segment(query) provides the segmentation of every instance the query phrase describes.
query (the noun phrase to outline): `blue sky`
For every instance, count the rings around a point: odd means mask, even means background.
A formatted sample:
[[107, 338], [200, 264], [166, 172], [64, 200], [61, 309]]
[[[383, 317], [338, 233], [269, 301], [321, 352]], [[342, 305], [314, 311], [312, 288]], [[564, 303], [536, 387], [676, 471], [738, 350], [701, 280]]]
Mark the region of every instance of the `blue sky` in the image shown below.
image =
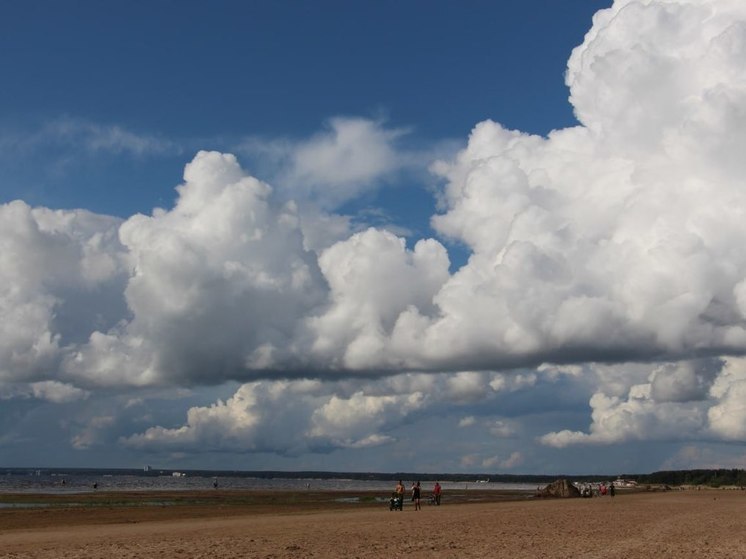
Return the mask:
[[679, 467], [743, 467], [746, 417], [739, 404], [746, 388], [746, 258], [742, 257], [743, 140], [743, 9], [725, 0], [566, 1], [534, 0], [497, 2], [4, 2], [0, 7], [0, 286], [0, 465], [131, 466], [504, 472], [640, 472]]
[[447, 140], [462, 144], [474, 124], [489, 117], [509, 127], [540, 134], [575, 123], [563, 78], [569, 51], [581, 42], [594, 12], [609, 2], [475, 2], [457, 7], [451, 2], [218, 2], [208, 8], [201, 2], [181, 2], [76, 2], [72, 5], [55, 2], [5, 3], [2, 20], [2, 67], [7, 78], [0, 94], [2, 124], [7, 134], [28, 135], [59, 119], [69, 119], [81, 126], [117, 127], [164, 144], [157, 153], [99, 153], [59, 168], [75, 146], [47, 145], [43, 155], [57, 160], [58, 166], [30, 164], [17, 154], [3, 165], [3, 200], [21, 197], [32, 203], [90, 210], [123, 217], [171, 202], [185, 162], [197, 149], [228, 149], [245, 138], [306, 138], [318, 132], [331, 116], [357, 116], [383, 120], [391, 127], [407, 129], [407, 144], [428, 147]]

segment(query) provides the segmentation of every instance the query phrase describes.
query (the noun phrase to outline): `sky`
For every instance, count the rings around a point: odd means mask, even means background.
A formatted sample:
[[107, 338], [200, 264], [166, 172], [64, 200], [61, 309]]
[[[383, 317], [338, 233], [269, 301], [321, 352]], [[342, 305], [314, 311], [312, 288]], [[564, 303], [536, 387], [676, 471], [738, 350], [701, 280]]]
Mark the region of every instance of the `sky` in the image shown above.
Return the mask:
[[0, 1], [0, 467], [142, 467], [200, 469], [609, 474], [746, 465], [746, 159], [746, 5], [740, 0], [579, 0], [350, 2]]

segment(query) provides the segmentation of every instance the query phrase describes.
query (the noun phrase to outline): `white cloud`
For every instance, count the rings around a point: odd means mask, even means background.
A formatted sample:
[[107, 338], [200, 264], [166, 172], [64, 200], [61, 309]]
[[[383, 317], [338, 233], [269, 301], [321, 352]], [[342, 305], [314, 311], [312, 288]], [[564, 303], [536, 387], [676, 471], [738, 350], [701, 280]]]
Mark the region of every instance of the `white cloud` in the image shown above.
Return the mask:
[[178, 188], [179, 198], [173, 211], [156, 210], [152, 216], [135, 215], [120, 227], [120, 238], [128, 251], [133, 268], [124, 295], [133, 318], [106, 332], [93, 332], [88, 343], [66, 362], [69, 372], [103, 384], [146, 384], [190, 380], [217, 384], [231, 377], [240, 378], [246, 370], [272, 368], [288, 352], [299, 342], [300, 319], [323, 300], [323, 281], [314, 256], [304, 249], [297, 215], [292, 205], [276, 206], [271, 199], [271, 187], [244, 174], [233, 156], [201, 151], [185, 169], [185, 183]]
[[494, 456], [483, 459], [480, 465], [484, 468], [491, 469], [512, 469], [523, 464], [524, 462], [524, 457], [521, 452], [515, 451], [510, 454], [507, 458], [502, 458], [499, 456]]
[[[64, 354], [64, 345], [72, 339], [80, 338], [82, 329], [111, 324], [119, 319], [122, 308], [121, 297], [126, 258], [116, 237], [119, 220], [80, 210], [68, 211], [54, 211], [42, 208], [33, 209], [21, 201], [0, 205], [0, 307], [3, 319], [0, 323], [0, 380], [16, 381], [51, 380], [48, 375], [54, 375]], [[95, 310], [81, 301], [102, 302]]]
[[471, 469], [478, 466], [484, 470], [496, 471], [494, 470], [509, 470], [517, 467], [524, 463], [525, 458], [521, 452], [514, 451], [506, 459], [499, 455], [484, 457], [479, 454], [474, 453], [463, 456], [460, 461], [462, 468]]
[[685, 440], [698, 437], [705, 425], [706, 412], [704, 404], [656, 403], [650, 398], [650, 385], [637, 385], [632, 388], [626, 400], [607, 396], [602, 393], [595, 393], [590, 401], [592, 412], [592, 422], [589, 433], [565, 430], [549, 433], [540, 437], [540, 442], [546, 445], [561, 448], [576, 444], [611, 444], [629, 441], [650, 440]]
[[445, 194], [446, 213], [435, 217], [432, 224], [442, 233], [466, 243], [474, 253], [467, 266], [457, 273], [435, 298], [442, 315], [426, 326], [426, 350], [437, 360], [448, 354], [480, 356], [494, 363], [531, 356], [550, 360], [593, 359], [594, 354], [643, 358], [655, 354], [681, 355], [692, 349], [743, 348], [746, 336], [741, 316], [732, 312], [746, 269], [746, 260], [737, 248], [742, 242], [743, 158], [723, 159], [740, 141], [744, 123], [735, 115], [743, 106], [746, 71], [739, 55], [746, 18], [743, 5], [727, 1], [707, 3], [617, 2], [612, 10], [596, 15], [594, 28], [570, 59], [568, 77], [574, 106], [583, 126], [554, 132], [546, 139], [507, 130], [489, 121], [474, 128], [468, 146], [455, 161], [434, 167], [448, 182]]
[[468, 416], [464, 417], [459, 421], [458, 426], [462, 428], [466, 427], [470, 427], [476, 423], [476, 418], [473, 416]]
[[485, 390], [488, 385], [487, 374], [475, 372], [461, 372], [451, 375], [447, 380], [448, 391], [452, 400], [463, 403], [472, 403], [484, 399], [489, 392]]
[[125, 154], [138, 157], [148, 157], [166, 154], [177, 154], [181, 152], [181, 148], [170, 140], [147, 134], [141, 134], [115, 124], [104, 125], [77, 118], [60, 117], [46, 123], [38, 129], [21, 133], [7, 131], [0, 136], [0, 145], [3, 155], [40, 151], [52, 148], [70, 153], [77, 152], [92, 155], [105, 153], [116, 154]]
[[360, 190], [372, 181], [397, 169], [402, 164], [397, 153], [393, 148], [392, 142], [403, 133], [396, 130], [385, 130], [379, 123], [362, 119], [336, 118], [329, 121], [329, 130], [298, 146], [292, 156], [292, 165], [289, 174], [289, 182], [309, 188], [322, 188], [324, 197], [330, 197], [329, 190], [339, 190], [334, 194], [338, 201], [358, 197]]
[[[470, 401], [465, 401], [452, 391], [451, 378], [445, 375], [402, 374], [384, 378], [316, 381], [307, 380], [251, 382], [240, 386], [233, 396], [224, 401], [220, 400], [208, 406], [194, 406], [189, 409], [184, 424], [177, 427], [156, 426], [124, 439], [128, 446], [151, 450], [165, 449], [201, 452], [217, 449], [240, 452], [256, 451], [283, 454], [345, 448], [362, 448], [395, 443], [394, 430], [417, 417], [438, 416], [445, 409], [469, 409]], [[489, 425], [490, 431], [497, 437], [512, 437], [516, 431], [515, 422], [497, 421]], [[484, 402], [495, 398], [499, 392], [490, 388], [491, 375], [483, 374], [481, 381]], [[461, 419], [459, 428], [475, 424], [477, 419], [471, 416]]]
[[238, 146], [238, 150], [257, 160], [258, 169], [270, 175], [282, 198], [302, 201], [329, 210], [380, 187], [383, 182], [420, 160], [421, 156], [400, 149], [396, 142], [405, 134], [406, 130], [386, 128], [382, 122], [359, 117], [336, 117], [329, 120], [325, 130], [305, 140], [268, 140], [253, 138], [245, 140]]
[[708, 410], [708, 417], [710, 429], [716, 437], [734, 441], [746, 441], [746, 360], [742, 358], [737, 359], [731, 358], [715, 381], [710, 392], [717, 403]]
[[592, 420], [589, 432], [564, 430], [543, 435], [539, 440], [546, 445], [560, 448], [577, 444], [611, 444], [628, 441], [651, 440], [732, 440], [743, 441], [746, 437], [746, 362], [741, 358], [728, 358], [664, 364], [654, 367], [648, 376], [649, 382], [630, 386], [623, 397], [596, 392], [591, 398]]
[[[233, 397], [224, 402], [220, 400], [208, 407], [191, 407], [187, 414], [187, 423], [182, 427], [171, 429], [160, 427], [152, 427], [142, 434], [133, 436], [126, 441], [129, 445], [137, 447], [146, 447], [153, 444], [181, 448], [187, 448], [204, 445], [210, 445], [211, 449], [220, 448], [227, 443], [251, 450], [255, 444], [254, 440], [256, 428], [261, 418], [258, 409], [257, 391], [263, 386], [255, 384], [247, 384], [239, 388]], [[271, 392], [265, 395], [271, 400]]]
[[[54, 211], [17, 201], [0, 207], [0, 382], [34, 385], [44, 398], [78, 397], [97, 386], [194, 385], [265, 379], [210, 407], [194, 407], [182, 428], [155, 427], [128, 440], [133, 445], [195, 446], [214, 438], [218, 447], [267, 449], [286, 452], [312, 444], [291, 435], [269, 437], [275, 389], [299, 405], [278, 422], [285, 427], [291, 417], [318, 446], [364, 447], [392, 441], [391, 425], [437, 402], [455, 406], [487, 401], [499, 392], [528, 389], [544, 381], [570, 377], [593, 393], [589, 431], [557, 430], [541, 438], [552, 446], [701, 436], [739, 441], [746, 437], [745, 380], [731, 355], [746, 353], [746, 230], [743, 225], [746, 125], [746, 4], [730, 0], [620, 1], [594, 18], [594, 26], [568, 62], [567, 83], [580, 125], [538, 138], [487, 120], [475, 126], [467, 145], [454, 159], [432, 165], [444, 182], [443, 212], [431, 221], [439, 234], [463, 243], [471, 252], [468, 263], [452, 275], [447, 250], [437, 239], [422, 239], [410, 246], [391, 232], [372, 228], [349, 236], [349, 219], [326, 212], [370, 190], [408, 164], [396, 144], [402, 132], [365, 119], [332, 119], [326, 131], [305, 142], [278, 144], [278, 159], [287, 166], [274, 187], [247, 174], [233, 155], [201, 151], [186, 167], [176, 206], [121, 221], [80, 211]], [[171, 148], [120, 129], [61, 122], [51, 136], [81, 141], [90, 150], [143, 154]], [[277, 378], [377, 379], [398, 376], [363, 388], [354, 382], [299, 395]], [[451, 374], [437, 382], [401, 371]]]
[[362, 392], [357, 392], [347, 399], [334, 395], [311, 415], [311, 427], [308, 434], [312, 438], [328, 439], [335, 447], [361, 447], [382, 444], [394, 439], [375, 433], [370, 434], [370, 430], [377, 430], [385, 424], [405, 417], [412, 412], [424, 406], [424, 397], [420, 392], [404, 395], [367, 395]]
[[154, 427], [124, 440], [128, 446], [150, 449], [170, 448], [190, 451], [229, 450], [241, 452], [256, 451], [283, 453], [333, 448], [360, 448], [379, 445], [394, 441], [393, 437], [382, 432], [425, 405], [425, 397], [420, 393], [377, 395], [374, 387], [364, 387], [348, 396], [335, 394], [333, 386], [307, 381], [254, 382], [242, 385], [230, 399], [204, 407], [190, 407], [185, 425], [174, 428]]
[[[105, 383], [218, 382], [279, 371], [317, 375], [400, 370], [455, 371], [505, 370], [551, 363], [620, 362], [687, 359], [694, 353], [714, 355], [746, 351], [746, 327], [740, 310], [746, 267], [741, 209], [746, 205], [741, 158], [729, 163], [722, 159], [745, 129], [736, 113], [746, 105], [746, 68], [738, 55], [746, 24], [746, 12], [729, 0], [708, 3], [620, 2], [596, 17], [593, 29], [569, 60], [568, 83], [581, 126], [555, 131], [546, 138], [510, 131], [489, 120], [475, 126], [466, 148], [452, 161], [433, 166], [445, 182], [443, 213], [432, 218], [438, 232], [463, 242], [473, 252], [467, 264], [450, 276], [448, 252], [438, 240], [422, 239], [411, 247], [390, 232], [371, 229], [335, 241], [348, 224], [300, 208], [311, 199], [301, 189], [319, 189], [328, 200], [352, 199], [400, 165], [394, 141], [400, 133], [366, 119], [333, 119], [329, 130], [304, 143], [290, 145], [288, 181], [299, 185], [281, 196], [272, 187], [246, 174], [232, 155], [202, 152], [187, 166], [175, 208], [129, 218], [119, 229], [132, 269], [125, 293], [130, 314], [117, 327], [88, 332], [91, 341], [66, 360], [67, 374]], [[55, 303], [39, 298], [33, 319], [43, 325]], [[675, 388], [662, 371], [653, 386], [658, 399]], [[49, 332], [39, 353], [54, 353], [54, 331]], [[336, 223], [333, 234], [319, 235], [324, 223]], [[290, 191], [299, 196], [299, 202], [288, 201]]]
[[369, 229], [331, 247], [320, 255], [319, 264], [330, 288], [330, 304], [326, 312], [309, 320], [309, 328], [314, 338], [312, 352], [333, 365], [353, 369], [407, 367], [408, 334], [400, 335], [398, 318], [409, 309], [418, 309], [418, 313], [430, 313], [434, 311], [432, 299], [448, 276], [448, 258], [444, 247], [434, 240], [420, 240], [411, 251], [407, 250], [404, 241], [388, 232]]
[[514, 425], [510, 422], [503, 420], [497, 420], [492, 423], [489, 427], [490, 433], [495, 436], [501, 438], [508, 438], [513, 437], [516, 433], [516, 429]]
[[68, 403], [87, 398], [91, 392], [83, 390], [71, 385], [53, 381], [44, 381], [42, 382], [32, 383], [30, 387], [34, 397], [56, 403]]

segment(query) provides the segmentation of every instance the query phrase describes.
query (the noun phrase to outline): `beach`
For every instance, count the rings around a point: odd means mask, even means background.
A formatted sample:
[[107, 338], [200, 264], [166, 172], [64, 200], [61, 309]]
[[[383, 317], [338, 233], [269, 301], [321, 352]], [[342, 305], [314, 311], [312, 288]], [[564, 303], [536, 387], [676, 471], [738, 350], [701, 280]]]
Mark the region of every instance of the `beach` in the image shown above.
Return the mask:
[[[326, 557], [363, 558], [388, 557], [621, 558], [746, 558], [746, 491], [697, 490], [689, 491], [645, 492], [590, 499], [526, 499], [515, 495], [499, 496], [470, 492], [467, 498], [450, 501], [447, 493], [442, 506], [425, 505], [417, 512], [408, 502], [403, 512], [391, 511], [372, 495], [311, 494], [307, 495], [206, 492], [176, 495], [129, 494], [125, 496], [94, 495], [89, 502], [53, 502], [33, 507], [0, 509], [0, 558], [137, 558], [151, 557], [274, 558]], [[20, 507], [30, 499], [27, 495], [16, 501]]]

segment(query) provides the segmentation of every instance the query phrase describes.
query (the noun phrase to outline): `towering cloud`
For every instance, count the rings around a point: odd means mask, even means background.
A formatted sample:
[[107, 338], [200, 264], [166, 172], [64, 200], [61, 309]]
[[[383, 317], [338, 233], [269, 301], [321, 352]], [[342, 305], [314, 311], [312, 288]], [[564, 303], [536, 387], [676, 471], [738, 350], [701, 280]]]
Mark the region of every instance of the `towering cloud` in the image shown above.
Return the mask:
[[234, 156], [202, 152], [187, 166], [176, 206], [170, 211], [156, 210], [151, 217], [136, 215], [121, 225], [120, 237], [130, 256], [133, 268], [124, 294], [133, 317], [108, 332], [97, 332], [67, 362], [68, 372], [102, 384], [215, 383], [242, 376], [245, 371], [271, 369], [278, 363], [293, 364], [295, 346], [301, 339], [301, 321], [324, 297], [323, 282], [315, 256], [304, 249], [297, 213], [293, 204], [276, 205], [271, 199], [271, 187], [243, 173]]
[[[746, 254], [738, 248], [743, 243], [744, 165], [734, 146], [742, 145], [745, 80], [743, 46], [746, 39], [745, 6], [732, 2], [627, 2], [598, 13], [585, 41], [570, 57], [567, 79], [580, 127], [552, 132], [546, 139], [509, 131], [492, 122], [480, 123], [456, 161], [435, 167], [448, 181], [445, 197], [448, 211], [432, 220], [440, 232], [468, 244], [473, 250], [472, 259], [435, 298], [443, 314], [427, 330], [441, 349], [483, 351], [497, 364], [505, 354], [560, 361], [641, 359], [743, 350], [746, 337], [742, 307]], [[462, 313], [468, 304], [474, 312]]]

